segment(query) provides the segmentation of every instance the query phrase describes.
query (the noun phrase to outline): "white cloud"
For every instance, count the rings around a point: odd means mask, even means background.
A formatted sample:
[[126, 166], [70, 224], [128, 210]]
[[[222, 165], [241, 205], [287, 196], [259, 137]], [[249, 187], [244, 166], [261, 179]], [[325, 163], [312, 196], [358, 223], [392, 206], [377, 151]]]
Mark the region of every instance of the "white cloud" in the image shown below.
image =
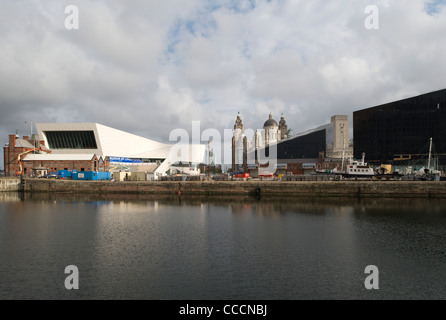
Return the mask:
[[[247, 127], [260, 128], [271, 111], [277, 121], [282, 111], [289, 126], [298, 132], [326, 123], [333, 114], [350, 114], [355, 110], [422, 93], [444, 88], [446, 42], [443, 35], [446, 25], [444, 1], [406, 1], [386, 0], [310, 1], [243, 1], [167, 0], [101, 1], [80, 0], [71, 2], [37, 1], [4, 1], [0, 13], [0, 123], [0, 140], [6, 142], [7, 134], [19, 129], [23, 134], [30, 131], [23, 121], [88, 121], [101, 123], [156, 139], [167, 141], [170, 130], [181, 127], [189, 130], [192, 120], [202, 120], [202, 127], [232, 128], [237, 112], [241, 113]], [[80, 30], [64, 29], [64, 7], [69, 4], [77, 5], [80, 12]], [[379, 8], [380, 30], [364, 29], [364, 9], [371, 3]]]

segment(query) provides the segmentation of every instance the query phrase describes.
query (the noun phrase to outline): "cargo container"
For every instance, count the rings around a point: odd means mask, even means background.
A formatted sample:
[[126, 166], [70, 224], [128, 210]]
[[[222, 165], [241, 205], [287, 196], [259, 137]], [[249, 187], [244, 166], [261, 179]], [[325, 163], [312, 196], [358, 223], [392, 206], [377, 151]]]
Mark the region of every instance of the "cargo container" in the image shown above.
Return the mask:
[[72, 180], [111, 180], [111, 176], [110, 172], [87, 171], [86, 171], [83, 171], [79, 172], [73, 172], [72, 175]]
[[78, 171], [74, 170], [60, 170], [59, 169], [58, 174], [61, 179], [70, 179], [72, 178], [72, 174]]

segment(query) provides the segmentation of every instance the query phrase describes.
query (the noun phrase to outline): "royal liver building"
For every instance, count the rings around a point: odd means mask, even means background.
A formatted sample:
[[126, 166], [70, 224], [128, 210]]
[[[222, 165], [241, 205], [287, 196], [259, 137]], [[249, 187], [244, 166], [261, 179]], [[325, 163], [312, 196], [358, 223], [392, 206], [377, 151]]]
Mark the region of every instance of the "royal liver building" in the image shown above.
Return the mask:
[[[256, 151], [263, 149], [272, 144], [275, 144], [289, 137], [290, 133], [283, 115], [282, 115], [278, 125], [271, 113], [270, 113], [268, 118], [263, 125], [263, 129], [255, 131], [252, 139], [248, 139], [245, 133], [243, 123], [239, 113], [234, 125], [234, 131], [232, 147], [232, 160], [234, 172], [247, 172], [247, 163], [253, 164], [256, 163]], [[248, 155], [252, 154], [251, 159], [248, 159]]]
[[307, 162], [312, 159], [317, 160], [321, 156], [332, 159], [351, 158], [353, 153], [353, 147], [349, 137], [348, 120], [348, 116], [344, 115], [335, 115], [331, 117], [331, 122], [327, 124], [308, 130], [298, 134], [294, 134], [293, 130], [289, 129], [283, 116], [281, 116], [279, 123], [275, 122], [271, 113], [265, 122], [262, 129], [249, 132], [245, 129], [239, 113], [234, 124], [234, 129], [232, 145], [232, 167], [235, 172], [248, 172], [248, 165], [257, 165], [259, 158], [261, 164], [268, 162], [268, 158], [275, 157], [274, 162], [284, 164], [298, 162]]

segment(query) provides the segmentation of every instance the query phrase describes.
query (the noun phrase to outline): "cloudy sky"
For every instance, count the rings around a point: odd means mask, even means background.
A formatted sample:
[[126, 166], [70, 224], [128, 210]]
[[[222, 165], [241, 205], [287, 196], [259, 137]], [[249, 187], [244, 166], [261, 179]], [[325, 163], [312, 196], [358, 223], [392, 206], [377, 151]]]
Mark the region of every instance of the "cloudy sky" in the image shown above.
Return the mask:
[[[297, 133], [329, 122], [330, 116], [337, 114], [352, 115], [353, 111], [383, 103], [446, 88], [446, 0], [322, 0], [232, 0], [224, 1], [202, 0], [72, 0], [68, 1], [0, 0], [0, 143], [6, 144], [8, 134], [18, 132], [20, 136], [30, 134], [30, 122], [95, 122], [168, 143], [169, 133], [177, 127], [190, 131], [192, 121], [201, 121], [201, 128], [231, 129], [239, 111], [247, 128], [260, 129], [271, 111], [277, 121], [282, 112], [288, 124]], [[379, 29], [367, 29], [364, 23], [368, 16], [364, 9], [373, 4], [379, 11]], [[79, 9], [79, 29], [67, 30], [65, 20], [70, 17], [64, 8], [73, 4]]]

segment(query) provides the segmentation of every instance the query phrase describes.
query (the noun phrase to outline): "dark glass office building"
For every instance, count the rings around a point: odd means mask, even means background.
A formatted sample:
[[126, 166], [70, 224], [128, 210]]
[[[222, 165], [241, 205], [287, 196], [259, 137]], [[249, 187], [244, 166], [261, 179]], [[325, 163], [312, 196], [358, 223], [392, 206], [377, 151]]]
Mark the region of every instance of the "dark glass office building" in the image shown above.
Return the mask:
[[[323, 126], [316, 128], [283, 140], [273, 144], [276, 149], [277, 160], [281, 163], [286, 163], [287, 160], [291, 160], [318, 159], [320, 151], [325, 153], [327, 146], [327, 141], [332, 141], [332, 124], [328, 124]], [[259, 151], [262, 157], [270, 157], [270, 145], [252, 152], [255, 154], [250, 153], [246, 158], [257, 161]]]
[[354, 112], [353, 117], [354, 158], [361, 159], [363, 151], [366, 155], [366, 160], [371, 163], [378, 164], [408, 164], [424, 157], [429, 153], [429, 142], [431, 137], [433, 142], [433, 150], [438, 156], [440, 166], [446, 165], [446, 89], [441, 90], [402, 100]]
[[298, 159], [313, 158], [317, 159], [319, 156], [319, 152], [325, 152], [326, 148], [327, 141], [326, 137], [327, 135], [326, 130], [328, 128], [324, 127], [317, 130], [306, 135], [300, 136], [283, 141], [277, 144], [277, 159]]

